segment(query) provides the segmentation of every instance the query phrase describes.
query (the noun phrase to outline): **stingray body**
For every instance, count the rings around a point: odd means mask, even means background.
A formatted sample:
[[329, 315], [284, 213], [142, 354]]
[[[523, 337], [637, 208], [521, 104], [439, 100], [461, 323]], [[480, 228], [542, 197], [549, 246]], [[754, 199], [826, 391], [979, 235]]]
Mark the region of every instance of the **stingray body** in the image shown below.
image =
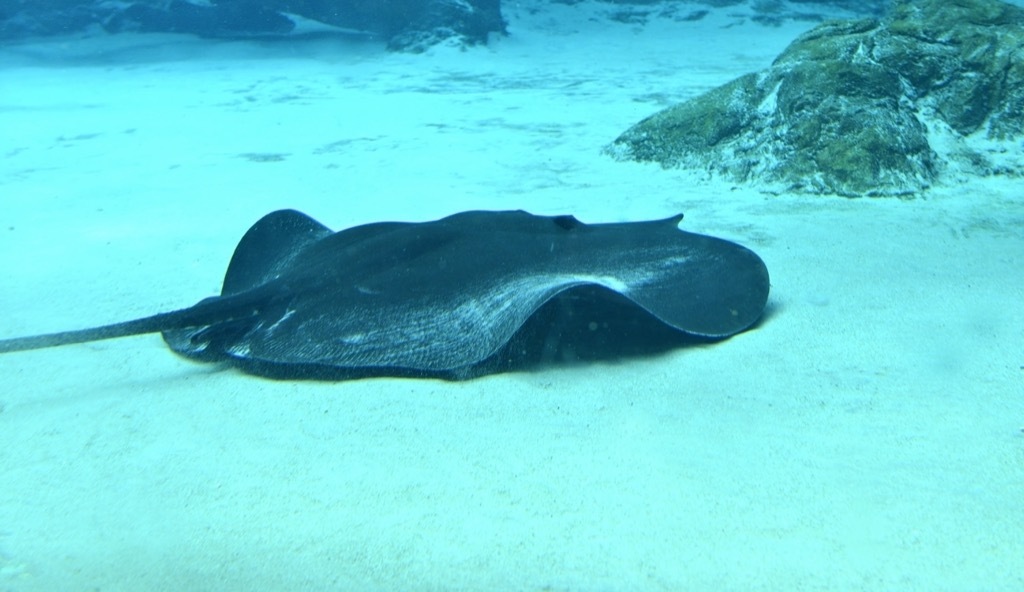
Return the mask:
[[237, 246], [226, 273], [221, 294], [184, 309], [102, 327], [0, 341], [0, 353], [34, 349], [160, 331], [173, 351], [198, 360], [228, 360], [250, 369], [329, 369], [340, 375], [370, 374], [471, 376], [499, 353], [542, 307], [575, 294], [603, 294], [658, 321], [675, 332], [716, 339], [727, 337], [750, 327], [763, 313], [769, 290], [769, 275], [758, 255], [735, 243], [678, 229], [682, 215], [655, 221], [588, 225], [570, 216], [543, 217], [520, 211], [468, 211], [427, 223], [373, 223], [335, 232], [298, 211], [284, 210], [270, 213], [250, 228]]

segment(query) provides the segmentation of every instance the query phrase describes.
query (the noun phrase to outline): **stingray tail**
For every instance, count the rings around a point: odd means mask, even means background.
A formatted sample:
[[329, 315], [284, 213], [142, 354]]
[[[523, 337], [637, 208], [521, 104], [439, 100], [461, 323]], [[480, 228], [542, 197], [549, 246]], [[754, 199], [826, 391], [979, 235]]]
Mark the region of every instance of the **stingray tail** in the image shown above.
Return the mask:
[[255, 290], [238, 295], [208, 298], [189, 308], [157, 314], [147, 317], [97, 327], [47, 334], [0, 340], [0, 354], [95, 341], [214, 324], [232, 323], [256, 317], [265, 299], [261, 291]]
[[78, 330], [0, 340], [0, 353], [6, 353], [39, 349], [57, 346], [103, 340], [134, 335], [156, 332], [174, 323], [181, 315], [180, 311], [176, 311], [109, 325]]

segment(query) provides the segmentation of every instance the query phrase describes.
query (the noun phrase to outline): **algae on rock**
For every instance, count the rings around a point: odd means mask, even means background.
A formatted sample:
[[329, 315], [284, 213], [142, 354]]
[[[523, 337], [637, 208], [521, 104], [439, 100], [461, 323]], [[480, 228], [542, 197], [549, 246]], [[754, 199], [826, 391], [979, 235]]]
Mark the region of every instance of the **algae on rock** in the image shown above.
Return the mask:
[[618, 159], [660, 162], [663, 166], [704, 169], [738, 181], [754, 181], [769, 189], [855, 196], [914, 195], [943, 179], [944, 175], [1020, 173], [1024, 161], [1003, 158], [988, 149], [991, 141], [1012, 141], [1024, 134], [1024, 10], [993, 0], [899, 0], [884, 20], [829, 21], [797, 38], [764, 72], [745, 75], [694, 99], [661, 111], [630, 128], [606, 149]]

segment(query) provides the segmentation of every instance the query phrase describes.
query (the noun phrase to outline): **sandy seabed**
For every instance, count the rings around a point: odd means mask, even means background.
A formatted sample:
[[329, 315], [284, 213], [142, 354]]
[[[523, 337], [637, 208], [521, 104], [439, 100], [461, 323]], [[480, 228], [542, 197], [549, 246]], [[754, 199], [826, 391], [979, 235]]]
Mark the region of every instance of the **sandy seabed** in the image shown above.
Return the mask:
[[344, 382], [276, 382], [176, 358], [155, 335], [0, 356], [0, 590], [58, 590], [1009, 590], [1024, 589], [1024, 199], [1020, 179], [969, 180], [910, 201], [773, 195], [654, 166], [614, 162], [599, 150], [641, 117], [761, 67], [811, 23], [765, 28], [721, 9], [695, 22], [622, 23], [605, 18], [609, 7], [587, 4], [507, 9], [511, 35], [467, 51], [442, 47], [419, 56], [386, 54], [374, 39], [215, 42], [165, 36], [49, 40], [0, 48], [0, 297], [2, 338], [97, 325], [179, 308], [216, 293], [233, 246], [251, 223], [275, 208], [298, 208], [336, 229], [378, 220], [423, 221], [468, 209], [525, 209], [538, 214], [573, 214], [585, 222], [644, 220], [685, 212], [684, 229], [733, 239], [758, 251], [771, 271], [773, 288], [766, 317], [755, 329], [718, 344], [614, 363], [572, 364], [452, 383], [433, 380], [375, 379]]

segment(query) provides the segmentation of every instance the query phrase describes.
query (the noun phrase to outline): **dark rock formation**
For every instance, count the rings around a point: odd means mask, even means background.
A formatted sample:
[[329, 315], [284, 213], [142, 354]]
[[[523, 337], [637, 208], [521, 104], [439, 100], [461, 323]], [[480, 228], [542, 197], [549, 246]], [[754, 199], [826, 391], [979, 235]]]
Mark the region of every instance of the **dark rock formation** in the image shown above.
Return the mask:
[[[609, 18], [626, 24], [639, 25], [657, 19], [669, 19], [677, 21], [697, 21], [708, 15], [712, 9], [721, 9], [739, 25], [748, 19], [763, 25], [779, 26], [788, 21], [800, 21], [821, 22], [831, 18], [881, 17], [892, 0], [600, 0], [610, 5], [622, 7], [608, 13]], [[584, 0], [549, 0], [554, 3], [575, 4]]]
[[282, 35], [290, 33], [295, 26], [290, 14], [335, 27], [366, 32], [383, 37], [393, 50], [420, 51], [438, 42], [451, 39], [467, 44], [484, 43], [490, 33], [504, 32], [505, 26], [500, 10], [500, 0], [129, 0], [114, 2], [106, 0], [0, 0], [0, 39], [72, 34], [97, 24], [110, 32], [134, 31], [188, 33], [206, 37], [233, 37], [243, 35]]
[[216, 0], [211, 5], [198, 5], [182, 0], [172, 0], [168, 2], [150, 3], [136, 2], [112, 13], [103, 23], [104, 28], [111, 32], [131, 31], [189, 33], [204, 37], [224, 37], [242, 35], [273, 34], [285, 34], [293, 31], [294, 23], [275, 9], [267, 7], [263, 2], [246, 0]]
[[1019, 138], [1024, 132], [1024, 10], [993, 0], [899, 0], [885, 20], [828, 21], [795, 40], [765, 72], [743, 76], [704, 95], [651, 116], [622, 134], [607, 150], [617, 158], [659, 162], [666, 167], [701, 168], [737, 181], [755, 181], [770, 189], [846, 195], [908, 195], [918, 193], [947, 175], [1021, 173], [1020, 149], [1008, 150], [997, 142]]

